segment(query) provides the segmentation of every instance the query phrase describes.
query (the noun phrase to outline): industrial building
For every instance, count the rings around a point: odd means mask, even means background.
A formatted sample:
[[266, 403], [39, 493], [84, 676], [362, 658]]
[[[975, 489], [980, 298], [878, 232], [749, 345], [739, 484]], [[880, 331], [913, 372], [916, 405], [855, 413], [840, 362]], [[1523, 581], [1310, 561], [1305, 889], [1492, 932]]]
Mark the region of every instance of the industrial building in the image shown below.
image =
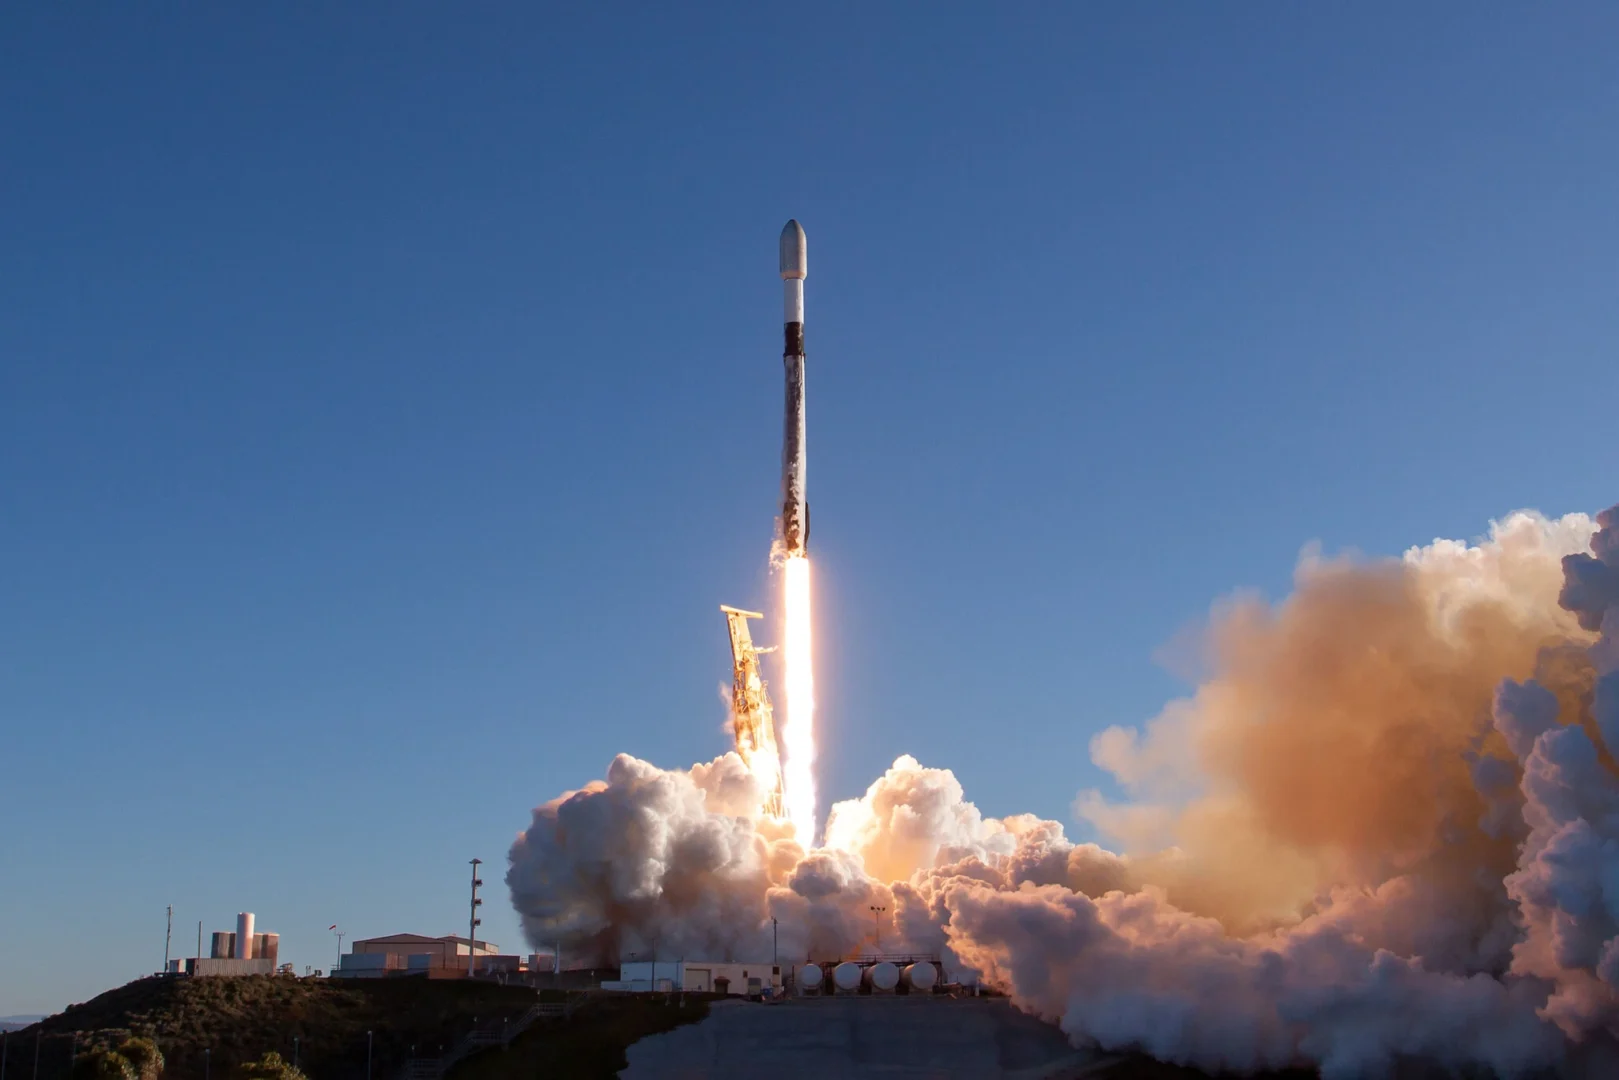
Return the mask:
[[602, 981], [601, 989], [644, 992], [657, 991], [686, 991], [755, 996], [782, 988], [782, 970], [780, 966], [766, 963], [678, 960], [674, 961], [634, 961], [621, 964], [619, 980]]
[[397, 934], [355, 941], [350, 952], [342, 956], [334, 978], [371, 978], [412, 975], [433, 978], [467, 977], [470, 967], [477, 976], [513, 975], [534, 970], [551, 970], [552, 957], [525, 957], [513, 954], [501, 954], [493, 943], [452, 935], [435, 937], [413, 934]]
[[187, 958], [170, 959], [167, 970], [169, 974], [200, 976], [236, 976], [272, 974], [277, 970], [279, 947], [279, 933], [255, 931], [255, 916], [250, 911], [238, 914], [236, 932], [218, 931], [211, 934], [210, 955]]

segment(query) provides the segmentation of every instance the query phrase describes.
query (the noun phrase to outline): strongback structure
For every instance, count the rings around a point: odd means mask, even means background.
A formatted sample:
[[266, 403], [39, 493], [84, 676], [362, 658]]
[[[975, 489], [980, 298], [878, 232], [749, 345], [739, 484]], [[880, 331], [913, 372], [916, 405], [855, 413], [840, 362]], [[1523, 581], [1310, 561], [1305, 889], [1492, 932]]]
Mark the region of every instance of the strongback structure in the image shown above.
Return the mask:
[[762, 614], [722, 605], [728, 624], [733, 663], [732, 715], [737, 752], [744, 762], [770, 789], [770, 797], [765, 808], [776, 817], [782, 815], [782, 774], [771, 706], [758, 669], [758, 654], [772, 650], [758, 648], [753, 644], [748, 626], [748, 619], [763, 618]]

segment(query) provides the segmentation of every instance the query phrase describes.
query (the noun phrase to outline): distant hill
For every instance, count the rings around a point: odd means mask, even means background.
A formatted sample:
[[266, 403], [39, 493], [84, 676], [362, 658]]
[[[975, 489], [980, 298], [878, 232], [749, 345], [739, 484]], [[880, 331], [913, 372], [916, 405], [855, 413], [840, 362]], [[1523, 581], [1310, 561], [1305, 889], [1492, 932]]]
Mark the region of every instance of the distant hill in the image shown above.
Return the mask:
[[126, 1032], [155, 1038], [167, 1061], [166, 1080], [217, 1080], [231, 1076], [236, 1066], [273, 1051], [298, 1061], [307, 1074], [328, 1080], [365, 1077], [369, 1039], [374, 1078], [394, 1077], [412, 1052], [430, 1056], [471, 1030], [477, 1018], [518, 1017], [537, 1000], [534, 989], [460, 980], [394, 979], [331, 980], [276, 976], [181, 978], [154, 976], [137, 980], [46, 1018], [25, 1030], [42, 1035], [38, 1080], [66, 1080], [75, 1055], [96, 1044], [119, 1041]]
[[0, 1017], [0, 1032], [16, 1031], [30, 1026], [45, 1018], [39, 1015], [14, 1015], [10, 1016]]
[[[154, 976], [132, 982], [43, 1020], [23, 1032], [29, 1071], [9, 1074], [7, 1080], [32, 1080], [33, 1033], [41, 1035], [38, 1080], [68, 1080], [72, 1061], [96, 1045], [117, 1044], [129, 1033], [154, 1038], [167, 1063], [163, 1080], [234, 1080], [238, 1066], [275, 1051], [317, 1080], [366, 1080], [369, 1049], [372, 1080], [397, 1080], [411, 1056], [433, 1057], [452, 1047], [467, 1033], [521, 1017], [535, 1002], [571, 999], [565, 992], [466, 981], [407, 978], [336, 980], [273, 976], [230, 978], [169, 978]], [[533, 1080], [542, 1066], [547, 1078], [614, 1077], [625, 1062], [624, 1049], [639, 1038], [705, 1017], [708, 1006], [702, 995], [571, 995], [577, 1007], [569, 1019], [534, 1025], [508, 1051], [489, 1050], [463, 1060], [449, 1080]]]

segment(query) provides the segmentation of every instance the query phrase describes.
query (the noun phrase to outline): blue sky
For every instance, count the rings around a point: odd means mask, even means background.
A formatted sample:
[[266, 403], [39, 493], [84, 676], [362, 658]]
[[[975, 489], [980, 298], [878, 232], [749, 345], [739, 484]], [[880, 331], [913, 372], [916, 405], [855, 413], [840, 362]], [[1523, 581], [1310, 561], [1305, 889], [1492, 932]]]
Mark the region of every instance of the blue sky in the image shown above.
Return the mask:
[[1615, 391], [1619, 12], [1610, 5], [1257, 5], [871, 6], [542, 9], [535, 5], [21, 10], [0, 19], [0, 554], [0, 1014], [53, 1010], [159, 966], [169, 903], [180, 953], [250, 908], [299, 967], [332, 963], [331, 922], [354, 934], [464, 930], [466, 859], [489, 861], [485, 931], [510, 951], [521, 943], [500, 882], [506, 849], [536, 803], [600, 775], [620, 750], [676, 767], [723, 751], [724, 602], [771, 606], [766, 560], [777, 479], [780, 377], [775, 234], [790, 215], [808, 228], [810, 486], [818, 583], [824, 791], [854, 795], [900, 752], [953, 768], [985, 811], [1067, 817], [1075, 792], [1099, 783], [1086, 743], [1105, 724], [1143, 721], [1186, 688], [1153, 662], [1155, 650], [1237, 586], [1283, 595], [1303, 544], [1390, 554], [1440, 535], [1470, 537], [1514, 507], [1590, 511], [1616, 501], [1611, 454]]

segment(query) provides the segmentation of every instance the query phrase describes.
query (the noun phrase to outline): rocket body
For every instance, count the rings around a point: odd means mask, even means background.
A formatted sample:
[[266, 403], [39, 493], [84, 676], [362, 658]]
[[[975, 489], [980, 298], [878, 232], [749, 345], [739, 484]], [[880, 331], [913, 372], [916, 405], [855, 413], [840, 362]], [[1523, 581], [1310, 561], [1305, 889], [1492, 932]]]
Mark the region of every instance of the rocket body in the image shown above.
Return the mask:
[[786, 557], [802, 556], [806, 549], [809, 526], [806, 490], [807, 463], [805, 401], [804, 286], [807, 271], [806, 240], [804, 230], [795, 220], [790, 220], [780, 236], [780, 269], [784, 292], [784, 348], [785, 390], [781, 493], [782, 538]]

